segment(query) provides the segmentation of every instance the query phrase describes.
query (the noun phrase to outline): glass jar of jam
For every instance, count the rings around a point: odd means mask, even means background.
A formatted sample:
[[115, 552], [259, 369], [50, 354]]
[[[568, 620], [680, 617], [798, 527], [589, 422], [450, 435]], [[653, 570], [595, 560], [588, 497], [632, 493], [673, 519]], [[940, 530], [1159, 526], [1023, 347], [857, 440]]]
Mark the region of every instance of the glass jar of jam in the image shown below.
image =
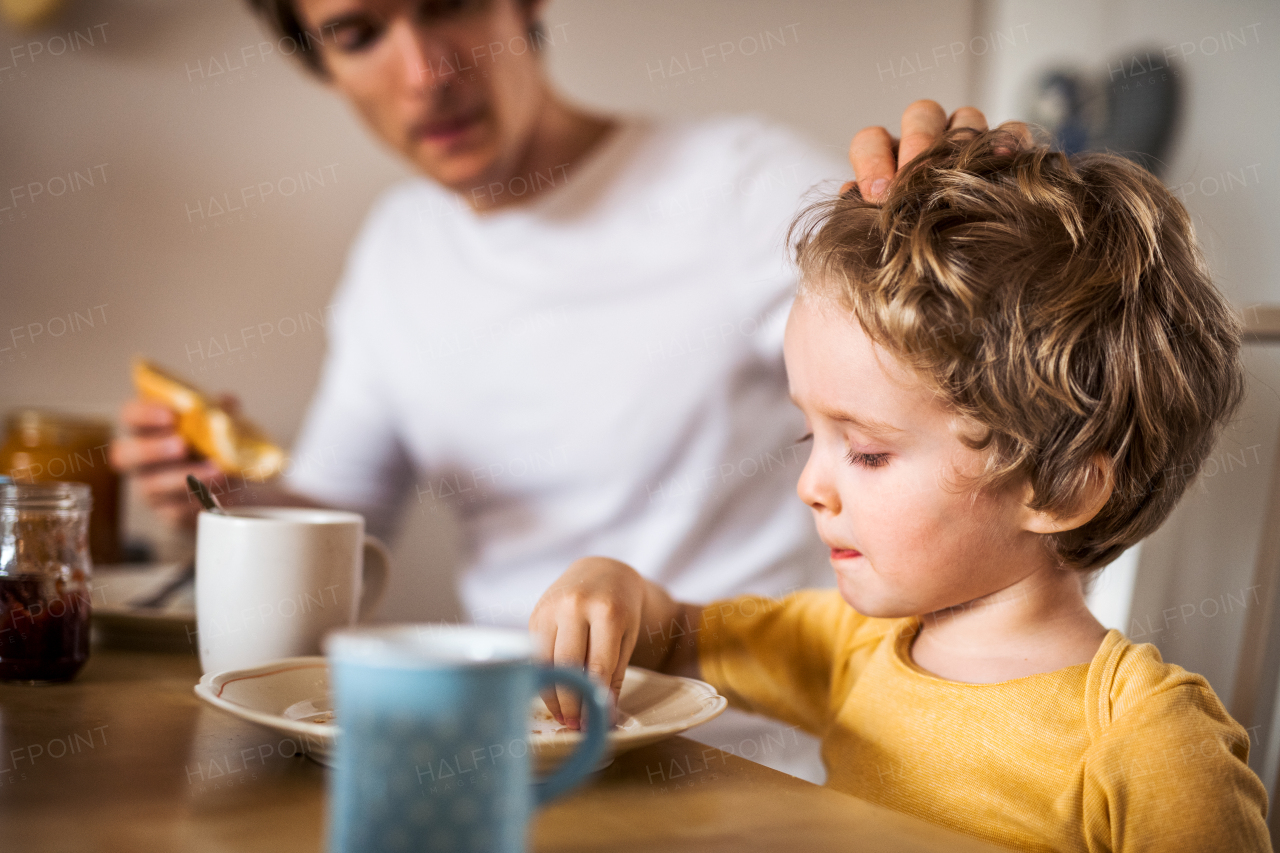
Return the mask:
[[113, 424], [109, 421], [31, 409], [10, 412], [6, 442], [0, 448], [0, 475], [7, 475], [18, 483], [62, 481], [87, 483], [92, 490], [93, 510], [90, 520], [90, 549], [94, 562], [100, 564], [118, 563], [121, 559], [120, 522], [121, 479], [108, 463], [108, 452], [113, 433]]
[[89, 655], [91, 558], [88, 546], [89, 517], [92, 500], [89, 486], [78, 483], [0, 483], [0, 681], [51, 682], [71, 680], [82, 667]]

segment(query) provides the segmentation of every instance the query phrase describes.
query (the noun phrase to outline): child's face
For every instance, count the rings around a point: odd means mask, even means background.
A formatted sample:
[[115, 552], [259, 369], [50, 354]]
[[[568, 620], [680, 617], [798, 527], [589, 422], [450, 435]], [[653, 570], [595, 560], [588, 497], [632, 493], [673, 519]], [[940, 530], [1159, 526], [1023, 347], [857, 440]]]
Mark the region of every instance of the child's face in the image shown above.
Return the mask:
[[962, 423], [909, 368], [871, 341], [849, 313], [822, 299], [802, 298], [793, 306], [786, 332], [785, 355], [792, 397], [805, 416], [814, 442], [797, 487], [798, 495], [812, 508], [818, 533], [831, 550], [831, 561], [842, 596], [862, 614], [879, 617], [920, 615], [967, 603], [1002, 589], [1044, 567], [1048, 558], [1038, 534], [1025, 529], [1030, 513], [1021, 502], [1022, 490], [976, 493], [964, 487], [964, 476], [982, 471], [984, 455], [960, 442]]

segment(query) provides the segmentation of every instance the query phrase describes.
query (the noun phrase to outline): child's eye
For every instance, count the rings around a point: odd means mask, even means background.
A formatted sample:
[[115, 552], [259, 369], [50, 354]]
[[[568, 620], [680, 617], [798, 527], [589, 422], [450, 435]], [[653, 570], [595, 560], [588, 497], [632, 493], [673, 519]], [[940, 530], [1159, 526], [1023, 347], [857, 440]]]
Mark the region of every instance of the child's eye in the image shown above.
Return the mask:
[[889, 453], [878, 453], [870, 454], [858, 452], [851, 449], [845, 458], [852, 464], [859, 465], [868, 468], [877, 468], [882, 467], [887, 464]]
[[813, 433], [809, 432], [797, 439], [794, 443], [797, 444], [801, 444], [812, 439], [813, 437]]

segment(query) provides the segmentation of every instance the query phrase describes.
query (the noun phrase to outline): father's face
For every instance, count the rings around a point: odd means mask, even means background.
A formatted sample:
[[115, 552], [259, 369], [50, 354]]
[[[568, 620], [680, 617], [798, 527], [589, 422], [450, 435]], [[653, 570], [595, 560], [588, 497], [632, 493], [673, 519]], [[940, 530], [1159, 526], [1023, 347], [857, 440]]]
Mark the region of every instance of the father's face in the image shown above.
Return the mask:
[[461, 194], [492, 180], [503, 180], [516, 168], [530, 137], [545, 93], [541, 67], [527, 29], [540, 1], [529, 7], [514, 0], [295, 0], [302, 25], [321, 38], [320, 50], [332, 85], [349, 99], [374, 132], [427, 175]]

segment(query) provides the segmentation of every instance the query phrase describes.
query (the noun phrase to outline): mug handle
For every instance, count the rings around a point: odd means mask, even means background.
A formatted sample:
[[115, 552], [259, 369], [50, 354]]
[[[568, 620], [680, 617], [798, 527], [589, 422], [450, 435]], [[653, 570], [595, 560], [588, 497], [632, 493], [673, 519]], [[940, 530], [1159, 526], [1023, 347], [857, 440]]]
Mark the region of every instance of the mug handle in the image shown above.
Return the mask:
[[537, 691], [559, 684], [569, 684], [580, 692], [587, 711], [585, 718], [587, 729], [584, 739], [561, 767], [548, 777], [534, 785], [535, 802], [540, 806], [574, 788], [593, 772], [605, 751], [609, 726], [608, 700], [605, 688], [590, 679], [580, 671], [558, 667], [540, 668], [537, 677]]
[[[391, 561], [390, 551], [385, 544], [375, 537], [365, 535], [363, 542], [363, 556], [362, 561], [363, 569], [361, 598], [358, 610], [357, 621], [364, 621], [380, 602], [385, 592], [388, 579]], [[371, 554], [375, 559], [371, 561]]]

